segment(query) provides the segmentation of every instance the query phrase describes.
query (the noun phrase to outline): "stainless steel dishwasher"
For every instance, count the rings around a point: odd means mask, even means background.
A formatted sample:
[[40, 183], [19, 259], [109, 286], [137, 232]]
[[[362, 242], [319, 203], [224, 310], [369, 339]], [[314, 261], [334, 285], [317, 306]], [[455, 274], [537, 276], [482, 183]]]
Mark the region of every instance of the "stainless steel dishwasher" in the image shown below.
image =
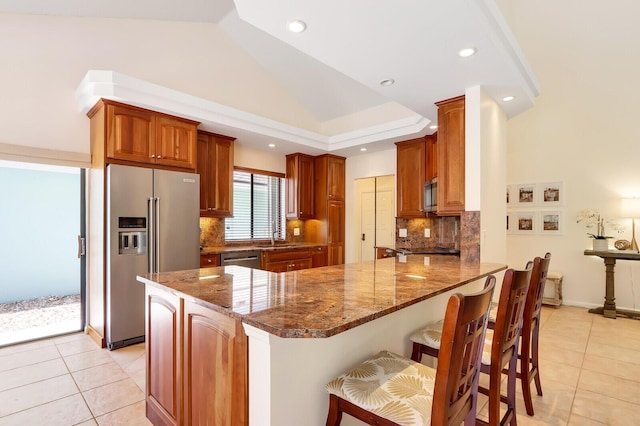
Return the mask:
[[260, 251], [240, 251], [238, 252], [227, 252], [221, 254], [221, 266], [237, 265], [256, 269], [260, 268]]

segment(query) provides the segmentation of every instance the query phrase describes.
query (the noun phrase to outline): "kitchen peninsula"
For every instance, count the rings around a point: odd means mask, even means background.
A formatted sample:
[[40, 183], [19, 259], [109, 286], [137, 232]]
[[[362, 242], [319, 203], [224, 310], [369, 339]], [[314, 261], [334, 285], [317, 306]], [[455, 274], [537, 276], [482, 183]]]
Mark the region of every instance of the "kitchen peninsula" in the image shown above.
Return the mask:
[[[326, 418], [328, 399], [324, 386], [329, 380], [382, 348], [406, 355], [410, 353], [409, 334], [425, 323], [443, 317], [448, 296], [455, 291], [472, 292], [482, 288], [483, 277], [505, 269], [506, 265], [491, 263], [464, 263], [456, 256], [431, 256], [414, 255], [366, 262], [280, 273], [233, 266], [148, 274], [137, 278], [146, 285], [147, 325], [147, 415], [155, 424], [278, 425], [323, 425]], [[361, 424], [345, 416], [344, 425]]]

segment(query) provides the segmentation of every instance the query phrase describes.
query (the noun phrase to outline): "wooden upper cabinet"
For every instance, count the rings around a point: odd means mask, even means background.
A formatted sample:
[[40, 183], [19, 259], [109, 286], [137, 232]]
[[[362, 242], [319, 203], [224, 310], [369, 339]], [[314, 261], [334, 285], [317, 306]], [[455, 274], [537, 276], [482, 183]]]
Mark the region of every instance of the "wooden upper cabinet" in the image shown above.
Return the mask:
[[297, 153], [286, 156], [286, 217], [289, 219], [310, 219], [314, 218], [314, 157], [304, 154]]
[[397, 187], [397, 217], [425, 217], [424, 204], [424, 188], [426, 173], [426, 148], [425, 137], [401, 142], [396, 142], [397, 150], [397, 167], [396, 171]]
[[432, 135], [425, 136], [426, 158], [426, 174], [425, 178], [426, 182], [429, 182], [436, 178], [437, 178], [437, 132]]
[[200, 174], [200, 216], [221, 217], [231, 217], [233, 213], [233, 186], [234, 138], [201, 131], [197, 134], [197, 165], [196, 172]]
[[155, 154], [156, 162], [160, 164], [191, 169], [195, 168], [196, 162], [196, 135], [197, 131], [196, 127], [193, 123], [184, 121], [170, 116], [160, 115], [156, 117], [156, 133]]
[[345, 200], [345, 159], [332, 156], [328, 156], [327, 161], [327, 198], [330, 200]]
[[437, 215], [458, 215], [465, 210], [465, 96], [461, 96], [436, 103], [438, 107], [438, 149], [437, 172], [438, 178], [437, 195], [438, 199], [437, 210]]
[[107, 163], [121, 161], [124, 165], [128, 162], [142, 163], [153, 166], [162, 165], [169, 169], [173, 168], [194, 170], [196, 166], [196, 146], [197, 122], [168, 115], [107, 100], [102, 100], [89, 113], [90, 118], [102, 108], [105, 108], [106, 120], [106, 149]]
[[126, 107], [114, 105], [107, 105], [106, 123], [107, 131], [107, 157], [117, 159], [139, 162], [149, 162], [155, 154], [155, 133], [156, 129], [155, 125], [154, 114], [148, 111], [132, 109]]

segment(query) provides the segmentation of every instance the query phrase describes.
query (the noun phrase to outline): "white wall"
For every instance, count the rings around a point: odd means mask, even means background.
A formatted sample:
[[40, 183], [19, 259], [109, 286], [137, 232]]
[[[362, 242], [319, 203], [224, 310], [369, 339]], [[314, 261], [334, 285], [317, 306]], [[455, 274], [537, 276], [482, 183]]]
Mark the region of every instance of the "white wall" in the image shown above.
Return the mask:
[[285, 155], [273, 153], [266, 151], [261, 151], [236, 143], [234, 146], [234, 166], [238, 166], [273, 172], [286, 173], [286, 159]]
[[215, 24], [114, 19], [75, 18], [0, 14], [0, 81], [4, 82], [0, 105], [0, 143], [83, 153], [89, 153], [89, 119], [83, 114], [79, 114], [74, 92], [87, 71], [91, 69], [112, 70], [282, 122], [311, 130], [318, 130], [319, 124], [303, 106], [289, 95], [274, 79], [240, 48]]
[[371, 177], [396, 174], [396, 152], [395, 145], [393, 149], [367, 154], [359, 155], [347, 158], [346, 163], [345, 181], [346, 186], [345, 213], [345, 263], [354, 262], [357, 258], [356, 245], [354, 239], [355, 228], [356, 224], [355, 197], [355, 180], [361, 178]]
[[[624, 196], [640, 195], [640, 131], [638, 115], [640, 57], [636, 54], [640, 31], [636, 21], [640, 6], [637, 2], [623, 1], [612, 7], [602, 7], [602, 3], [592, 0], [577, 2], [535, 1], [509, 2], [507, 18], [511, 27], [541, 83], [541, 93], [534, 108], [510, 120], [508, 124], [508, 171], [507, 180], [510, 184], [563, 181], [565, 200], [559, 209], [564, 215], [564, 232], [559, 236], [508, 236], [508, 262], [518, 266], [533, 256], [548, 251], [552, 252], [551, 269], [564, 273], [564, 303], [594, 306], [603, 306], [605, 271], [601, 258], [583, 256], [583, 250], [592, 244], [583, 225], [575, 223], [578, 211], [588, 208], [599, 209], [609, 217], [619, 216], [619, 199]], [[618, 261], [615, 271], [616, 286], [615, 293], [617, 307], [640, 308], [640, 262]], [[632, 239], [629, 231], [619, 238]]]
[[469, 211], [481, 211], [480, 235], [481, 253], [481, 261], [507, 263], [506, 242], [506, 209], [504, 192], [497, 189], [506, 187], [506, 158], [507, 136], [506, 132], [507, 120], [506, 115], [500, 106], [479, 87], [479, 85], [465, 90], [465, 123], [466, 127], [465, 148], [465, 208]]

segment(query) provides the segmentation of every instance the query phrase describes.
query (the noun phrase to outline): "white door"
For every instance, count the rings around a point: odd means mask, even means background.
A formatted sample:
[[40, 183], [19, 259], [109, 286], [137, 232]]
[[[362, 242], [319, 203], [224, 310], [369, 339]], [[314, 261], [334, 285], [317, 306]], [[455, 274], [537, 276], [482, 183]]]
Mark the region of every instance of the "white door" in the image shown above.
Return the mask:
[[375, 246], [382, 246], [395, 247], [395, 215], [394, 198], [395, 180], [393, 175], [387, 176], [360, 179], [356, 180], [356, 232], [357, 261], [375, 260]]
[[389, 176], [376, 177], [376, 206], [375, 215], [376, 243], [377, 246], [395, 247], [395, 208], [394, 204], [395, 184], [395, 180], [393, 175]]

